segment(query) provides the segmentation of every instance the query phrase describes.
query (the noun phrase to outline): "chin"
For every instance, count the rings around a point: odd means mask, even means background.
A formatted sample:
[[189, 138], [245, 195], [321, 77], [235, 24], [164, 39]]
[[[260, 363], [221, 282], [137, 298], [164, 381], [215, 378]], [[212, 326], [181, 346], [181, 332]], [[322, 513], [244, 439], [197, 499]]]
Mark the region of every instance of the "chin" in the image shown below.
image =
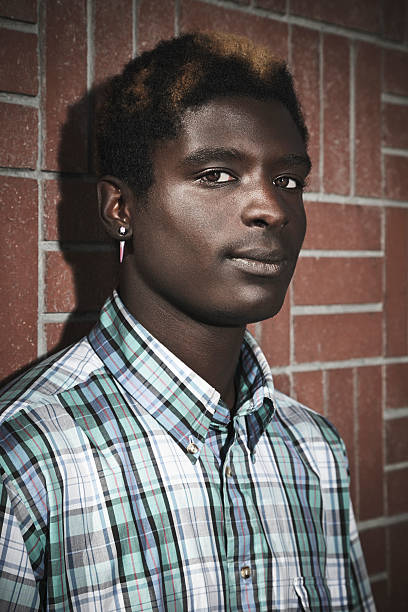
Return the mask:
[[210, 312], [201, 312], [198, 317], [201, 322], [205, 324], [221, 327], [244, 327], [249, 324], [265, 320], [274, 317], [281, 309], [285, 297], [285, 293], [279, 299], [263, 301], [254, 303], [231, 302], [226, 308], [216, 308]]

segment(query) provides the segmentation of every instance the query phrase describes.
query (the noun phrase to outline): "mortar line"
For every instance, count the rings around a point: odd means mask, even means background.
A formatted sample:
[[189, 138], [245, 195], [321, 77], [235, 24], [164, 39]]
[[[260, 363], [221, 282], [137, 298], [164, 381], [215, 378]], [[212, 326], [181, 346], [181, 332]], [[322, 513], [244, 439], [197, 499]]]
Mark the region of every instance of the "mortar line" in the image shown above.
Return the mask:
[[176, 37], [180, 34], [180, 4], [179, 0], [175, 0], [174, 9], [174, 33]]
[[408, 469], [408, 461], [403, 461], [405, 462], [401, 462], [392, 464], [385, 465], [384, 470], [386, 473], [391, 472], [407, 469]]
[[392, 408], [388, 408], [387, 410], [386, 406], [383, 415], [384, 413], [384, 420], [386, 421], [403, 418], [408, 418], [408, 407]]
[[328, 391], [329, 391], [328, 386], [328, 373], [326, 369], [325, 368], [322, 372], [322, 378], [323, 400], [323, 412], [324, 416], [328, 417], [328, 396], [329, 398]]
[[359, 385], [358, 370], [355, 366], [352, 370], [353, 386], [353, 419], [354, 423], [353, 432], [353, 442], [355, 462], [356, 502], [356, 512], [358, 516], [360, 512], [360, 502], [361, 498], [360, 485], [360, 457], [359, 434], [358, 404], [359, 392]]
[[38, 23], [38, 14], [41, 7], [37, 6], [37, 23], [34, 24], [20, 20], [10, 19], [5, 18], [7, 17], [0, 17], [0, 28], [23, 32], [36, 34], [39, 32]]
[[350, 172], [350, 195], [355, 196], [355, 157], [356, 153], [355, 148], [355, 102], [356, 98], [355, 91], [355, 67], [356, 55], [355, 42], [353, 39], [350, 44], [349, 60], [350, 64], [350, 86], [349, 109], [349, 140], [350, 138], [349, 146], [350, 158], [349, 162]]
[[257, 7], [253, 8], [249, 5], [240, 5], [235, 2], [224, 0], [201, 0], [203, 3], [239, 12], [289, 24], [298, 25], [310, 29], [332, 34], [340, 35], [347, 38], [371, 43], [386, 49], [407, 52], [408, 48], [405, 43], [400, 43], [383, 39], [380, 35], [373, 34], [331, 23], [291, 14], [282, 13], [271, 11]]
[[0, 92], [0, 103], [13, 104], [28, 107], [39, 108], [40, 101], [38, 95], [20, 94], [9, 92]]
[[[324, 52], [323, 32], [319, 32], [319, 102], [320, 100], [319, 109], [319, 188], [322, 193], [324, 189], [324, 179], [323, 175], [324, 171], [324, 106], [325, 101], [324, 90], [324, 60], [323, 56]], [[307, 201], [308, 194], [304, 194], [305, 201]]]
[[40, 241], [40, 248], [45, 252], [110, 252], [115, 250], [114, 246], [106, 242], [66, 242], [61, 244], [58, 240], [52, 240], [48, 241]]
[[383, 92], [381, 95], [381, 100], [383, 103], [407, 106], [408, 104], [408, 96], [406, 96], [394, 94]]
[[280, 374], [284, 373], [288, 374], [290, 371], [297, 372], [305, 372], [336, 369], [346, 369], [354, 367], [362, 367], [390, 365], [405, 363], [408, 363], [408, 356], [388, 358], [380, 356], [374, 357], [363, 357], [334, 361], [336, 360], [326, 361], [315, 361], [295, 363], [291, 365], [271, 367], [272, 374]]
[[383, 308], [382, 302], [378, 302], [374, 303], [341, 304], [327, 304], [320, 305], [316, 304], [304, 305], [294, 305], [292, 311], [294, 316], [326, 315], [329, 315], [363, 313], [369, 313], [382, 312]]
[[380, 527], [385, 527], [406, 522], [408, 522], [408, 513], [401, 513], [401, 514], [390, 516], [383, 515], [383, 516], [372, 519], [364, 520], [358, 522], [358, 528], [359, 532]]
[[331, 250], [321, 249], [305, 249], [300, 252], [299, 257], [308, 258], [314, 258], [318, 259], [323, 258], [381, 258], [385, 255], [383, 250], [340, 250], [336, 249]]
[[[289, 289], [289, 298], [290, 302], [289, 317], [289, 358], [290, 364], [295, 364], [295, 341], [294, 318], [294, 311], [293, 313], [294, 305], [294, 295], [293, 284], [290, 284]], [[292, 370], [288, 374], [290, 386], [290, 392], [293, 396], [294, 388], [294, 380]]]
[[334, 194], [319, 192], [306, 192], [304, 195], [304, 202], [318, 202], [342, 204], [348, 205], [377, 206], [381, 206], [399, 207], [404, 208], [408, 207], [408, 200], [392, 200], [381, 197], [377, 198], [373, 197], [351, 196], [345, 196]]
[[132, 0], [132, 57], [135, 57], [137, 54], [137, 35], [138, 15], [138, 4], [137, 0]]
[[404, 157], [408, 157], [408, 149], [389, 147], [384, 146], [380, 149], [384, 156], [385, 155], [395, 156]]
[[43, 203], [44, 194], [43, 185], [43, 181], [41, 169], [44, 164], [45, 123], [43, 114], [44, 94], [46, 85], [45, 81], [46, 59], [46, 38], [45, 34], [46, 26], [46, 8], [45, 3], [39, 2], [37, 6], [37, 22], [39, 26], [39, 30], [37, 46], [38, 70], [38, 96], [39, 100], [38, 115], [38, 147], [37, 164], [35, 174], [37, 180], [38, 198], [37, 209], [38, 213], [38, 224], [37, 265], [38, 269], [37, 288], [37, 357], [42, 356], [46, 352], [47, 344], [45, 328], [42, 321], [41, 316], [45, 308], [45, 268], [44, 253], [40, 247], [43, 237], [44, 210]]

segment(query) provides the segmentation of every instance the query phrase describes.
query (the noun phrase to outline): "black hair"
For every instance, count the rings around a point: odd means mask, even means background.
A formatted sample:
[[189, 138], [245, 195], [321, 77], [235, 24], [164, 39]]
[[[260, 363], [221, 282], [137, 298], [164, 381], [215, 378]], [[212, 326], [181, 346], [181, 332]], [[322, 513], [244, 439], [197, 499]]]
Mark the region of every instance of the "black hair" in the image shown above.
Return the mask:
[[97, 133], [97, 168], [101, 175], [109, 174], [125, 181], [139, 197], [147, 192], [153, 181], [153, 172], [151, 156], [154, 147], [159, 141], [168, 140], [176, 137], [180, 128], [182, 115], [187, 108], [199, 106], [213, 99], [228, 96], [247, 96], [261, 100], [277, 100], [287, 107], [306, 145], [308, 135], [301, 109], [294, 90], [292, 78], [284, 61], [272, 55], [268, 49], [256, 46], [246, 38], [215, 33], [192, 33], [161, 42], [152, 50], [142, 54], [128, 63], [121, 74], [111, 79], [106, 89], [98, 112]]

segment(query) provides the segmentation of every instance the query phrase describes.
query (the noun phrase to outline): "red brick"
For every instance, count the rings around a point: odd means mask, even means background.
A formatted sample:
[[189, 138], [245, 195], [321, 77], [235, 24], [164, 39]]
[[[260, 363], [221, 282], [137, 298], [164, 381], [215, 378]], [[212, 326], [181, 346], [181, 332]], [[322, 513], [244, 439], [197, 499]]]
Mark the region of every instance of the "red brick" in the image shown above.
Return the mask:
[[117, 283], [117, 276], [116, 253], [110, 252], [71, 252], [62, 253], [56, 252], [47, 252], [46, 265], [46, 312], [70, 312], [74, 310], [81, 312], [94, 312], [99, 310], [105, 300]]
[[[44, 169], [78, 172], [86, 172], [88, 167], [87, 160], [87, 120], [88, 104], [86, 99], [80, 99], [85, 94], [87, 85], [87, 53], [86, 0], [72, 0], [68, 2], [55, 2], [55, 0], [47, 0], [46, 45], [46, 85], [44, 114], [45, 112], [45, 134]], [[74, 108], [68, 108], [75, 103]]]
[[371, 584], [371, 588], [376, 608], [378, 612], [385, 611], [387, 610], [388, 602], [388, 582], [386, 578], [381, 580], [376, 580]]
[[271, 367], [287, 365], [290, 359], [290, 317], [289, 294], [286, 299], [281, 311], [273, 318], [262, 322], [261, 343], [262, 349]]
[[400, 408], [408, 406], [408, 363], [397, 364], [390, 364], [386, 366], [386, 387], [387, 391], [386, 404], [386, 408]]
[[33, 108], [14, 104], [4, 103], [0, 105], [0, 166], [23, 168], [36, 168], [38, 144], [37, 119], [37, 110]]
[[332, 23], [350, 28], [373, 32], [378, 32], [380, 28], [380, 8], [377, 0], [366, 2], [355, 2], [355, 0], [343, 0], [341, 3], [336, 0], [291, 0], [290, 9], [292, 14], [305, 16], [306, 18]]
[[282, 13], [286, 12], [286, 0], [255, 0], [255, 7]]
[[246, 36], [256, 43], [268, 47], [278, 56], [286, 59], [288, 54], [288, 31], [287, 24], [269, 19], [265, 19], [235, 10], [226, 9], [192, 0], [182, 0], [180, 16], [180, 27], [182, 31], [190, 31], [194, 30], [203, 31], [218, 31]]
[[384, 37], [399, 42], [403, 42], [405, 31], [404, 33], [405, 27], [408, 17], [407, 5], [406, 0], [382, 0], [383, 33]]
[[360, 531], [360, 539], [364, 554], [364, 555], [369, 576], [382, 573], [386, 570], [386, 537], [385, 530], [382, 526], [376, 528]]
[[324, 172], [323, 179], [324, 191], [329, 193], [348, 194], [350, 190], [349, 155], [349, 76], [350, 69], [349, 60], [350, 45], [349, 41], [339, 36], [331, 35], [324, 35], [324, 61], [323, 73], [324, 107]]
[[381, 249], [381, 209], [365, 206], [306, 202], [306, 209], [308, 225], [305, 241], [303, 247], [309, 249], [377, 250]]
[[363, 357], [368, 357], [381, 355], [382, 339], [382, 320], [381, 313], [350, 313], [352, 314], [324, 315], [304, 315], [295, 317], [295, 356], [298, 363], [314, 361], [340, 360]]
[[384, 52], [384, 87], [386, 92], [399, 95], [408, 96], [408, 81], [407, 77], [408, 63], [408, 52], [400, 51], [386, 49]]
[[95, 183], [87, 183], [76, 179], [72, 180], [50, 181], [44, 182], [44, 234], [46, 240], [59, 240], [63, 242], [96, 242], [109, 241], [99, 218]]
[[38, 88], [37, 67], [37, 35], [3, 28], [0, 31], [0, 90], [9, 92], [20, 93], [31, 95], [36, 95]]
[[34, 23], [37, 21], [37, 0], [0, 0], [0, 16], [16, 20], [19, 20]]
[[385, 157], [385, 196], [391, 199], [407, 201], [408, 199], [408, 158], [403, 156], [387, 155]]
[[408, 522], [393, 524], [389, 528], [390, 556], [390, 575], [391, 591], [389, 604], [386, 610], [393, 612], [405, 612], [408, 608], [408, 587], [406, 567], [406, 544], [408, 541]]
[[381, 367], [363, 367], [357, 369], [358, 401], [358, 413], [359, 477], [360, 490], [359, 499], [359, 519], [364, 520], [383, 515], [383, 447], [382, 382]]
[[322, 370], [315, 371], [295, 372], [293, 376], [295, 391], [295, 396], [300, 402], [323, 415], [324, 412], [323, 374]]
[[390, 419], [386, 421], [386, 463], [389, 464], [403, 462], [408, 460], [408, 418], [401, 418], [397, 419]]
[[96, 319], [92, 321], [80, 321], [70, 320], [65, 323], [48, 323], [45, 328], [47, 341], [47, 351], [52, 352], [62, 349], [79, 340], [84, 336], [89, 333], [90, 329], [94, 326]]
[[290, 380], [288, 375], [286, 374], [280, 374], [278, 375], [274, 375], [273, 378], [275, 389], [276, 389], [287, 395], [291, 395], [290, 384]]
[[139, 53], [151, 49], [161, 40], [170, 38], [174, 35], [175, 13], [175, 0], [168, 0], [166, 3], [166, 10], [163, 10], [163, 3], [159, 0], [140, 0], [138, 10], [138, 36], [137, 40]]
[[384, 107], [384, 145], [388, 147], [401, 148], [408, 149], [408, 107], [406, 106], [395, 104], [386, 104]]
[[346, 446], [349, 463], [351, 478], [351, 490], [354, 507], [356, 507], [356, 459], [354, 437], [354, 394], [353, 369], [341, 369], [327, 371], [327, 415], [330, 420], [338, 430]]
[[362, 42], [357, 42], [355, 49], [355, 191], [357, 195], [371, 196], [382, 196], [381, 169], [381, 50], [377, 46]]
[[294, 280], [294, 299], [296, 304], [337, 304], [382, 302], [382, 260], [375, 258], [311, 258], [307, 257], [299, 259]]
[[120, 72], [125, 64], [132, 58], [132, 25], [133, 21], [132, 8], [132, 0], [116, 0], [114, 6], [110, 3], [103, 0], [97, 0], [94, 4], [94, 67], [95, 83]]
[[388, 510], [388, 514], [391, 515], [406, 513], [408, 510], [408, 489], [407, 485], [408, 479], [408, 468], [404, 469], [399, 469], [391, 471], [387, 473], [387, 490]]
[[308, 181], [308, 188], [313, 191], [320, 191], [319, 163], [320, 155], [320, 105], [319, 86], [320, 80], [319, 57], [319, 34], [311, 29], [293, 26], [292, 30], [291, 45], [292, 49], [291, 56], [291, 68], [297, 93], [301, 103], [310, 137], [308, 149], [312, 162], [312, 171]]
[[408, 351], [408, 326], [406, 305], [408, 301], [408, 280], [407, 276], [408, 248], [408, 210], [389, 208], [386, 212], [385, 277], [386, 281], [385, 292], [385, 300], [386, 344], [386, 356], [405, 355]]
[[0, 222], [2, 229], [1, 254], [0, 293], [2, 297], [2, 315], [0, 319], [0, 333], [2, 340], [0, 358], [0, 379], [37, 357], [37, 245], [38, 238], [37, 227], [37, 183], [32, 179], [4, 177], [0, 178]]

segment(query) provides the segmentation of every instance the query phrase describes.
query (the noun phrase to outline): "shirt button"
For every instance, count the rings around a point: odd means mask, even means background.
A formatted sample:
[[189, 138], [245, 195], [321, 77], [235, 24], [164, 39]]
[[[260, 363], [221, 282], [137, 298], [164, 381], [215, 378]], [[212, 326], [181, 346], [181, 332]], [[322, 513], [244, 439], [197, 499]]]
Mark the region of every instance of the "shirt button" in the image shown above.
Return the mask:
[[243, 566], [240, 571], [243, 579], [248, 579], [251, 575], [251, 568], [248, 566]]
[[186, 449], [188, 453], [192, 454], [196, 454], [199, 450], [196, 444], [192, 443], [189, 443]]
[[225, 473], [227, 477], [230, 477], [232, 475], [232, 471], [230, 467], [231, 466], [227, 466], [225, 470]]

